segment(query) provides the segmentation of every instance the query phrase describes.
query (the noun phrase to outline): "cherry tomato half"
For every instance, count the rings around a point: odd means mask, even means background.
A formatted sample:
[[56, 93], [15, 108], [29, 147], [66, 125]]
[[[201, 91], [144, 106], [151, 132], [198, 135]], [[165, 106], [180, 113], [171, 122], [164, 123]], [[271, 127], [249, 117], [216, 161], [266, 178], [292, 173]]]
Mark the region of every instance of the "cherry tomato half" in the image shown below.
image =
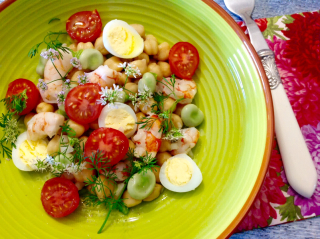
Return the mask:
[[65, 109], [66, 113], [70, 119], [80, 124], [84, 125], [90, 123], [94, 121], [98, 118], [103, 106], [95, 102], [100, 98], [99, 92], [100, 90], [100, 85], [93, 83], [88, 83], [86, 84], [77, 86], [70, 91], [67, 95], [65, 102]]
[[197, 50], [191, 43], [185, 42], [178, 42], [170, 49], [169, 56], [169, 62], [172, 73], [176, 75], [178, 77], [184, 79], [191, 79], [197, 68], [199, 63], [199, 54]]
[[28, 98], [26, 102], [26, 108], [18, 115], [23, 115], [27, 114], [33, 110], [36, 106], [38, 103], [40, 96], [40, 94], [36, 86], [32, 81], [25, 79], [19, 78], [10, 83], [6, 94], [6, 98], [21, 93], [26, 89], [28, 89], [26, 93]]
[[102, 153], [104, 158], [106, 158], [106, 161], [104, 161], [105, 165], [98, 164], [99, 167], [103, 168], [112, 166], [118, 163], [125, 156], [128, 151], [129, 147], [129, 141], [125, 134], [118, 130], [111, 128], [102, 127], [93, 131], [86, 142], [85, 147], [84, 153], [86, 157], [92, 156], [92, 154], [97, 152], [98, 150]]
[[67, 20], [66, 25], [66, 30], [72, 39], [74, 39], [80, 42], [91, 42], [93, 41], [100, 36], [102, 25], [101, 19], [97, 10], [93, 10], [95, 11], [86, 11], [78, 12], [74, 14]]
[[44, 185], [41, 192], [41, 200], [45, 211], [51, 216], [57, 218], [63, 217], [68, 215], [75, 211], [79, 204], [80, 200], [77, 187], [70, 180], [63, 178], [58, 177], [47, 180]]

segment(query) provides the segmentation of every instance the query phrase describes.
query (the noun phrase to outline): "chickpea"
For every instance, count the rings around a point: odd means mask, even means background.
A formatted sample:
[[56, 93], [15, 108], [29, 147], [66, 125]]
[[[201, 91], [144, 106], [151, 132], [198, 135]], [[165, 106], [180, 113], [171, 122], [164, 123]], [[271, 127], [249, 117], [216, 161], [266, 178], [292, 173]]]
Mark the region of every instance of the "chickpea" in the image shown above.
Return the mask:
[[136, 114], [137, 120], [137, 122], [142, 122], [142, 119], [147, 116], [143, 113], [141, 112], [140, 112]]
[[129, 94], [134, 94], [138, 93], [138, 85], [134, 83], [130, 82], [128, 83], [126, 83], [125, 88], [127, 90], [126, 93]]
[[132, 67], [138, 68], [141, 74], [140, 77], [137, 74], [136, 77], [132, 74], [128, 75], [128, 77], [133, 78], [139, 77], [140, 79], [144, 73], [147, 72], [148, 68], [147, 66], [146, 59], [142, 59], [140, 60], [136, 60], [131, 62]]
[[171, 142], [169, 140], [163, 139], [161, 141], [161, 145], [159, 151], [161, 153], [169, 151], [171, 151]]
[[86, 136], [82, 136], [78, 139], [82, 142], [80, 142], [80, 146], [82, 150], [83, 151], [84, 151], [84, 147], [88, 139], [88, 137]]
[[83, 125], [79, 124], [72, 120], [68, 120], [68, 123], [67, 123], [70, 127], [70, 128], [74, 130], [76, 134], [74, 137], [78, 138], [79, 137], [85, 132], [85, 127]]
[[93, 184], [91, 184], [87, 186], [87, 191], [88, 189], [89, 193], [95, 195], [95, 189], [93, 188]]
[[129, 139], [129, 148], [134, 149], [136, 148], [135, 142], [134, 144], [133, 141]]
[[140, 80], [141, 79], [137, 79], [133, 81], [133, 83], [138, 84]]
[[150, 60], [149, 56], [145, 53], [144, 52], [142, 53], [138, 56], [133, 59], [136, 60], [140, 60], [145, 59], [148, 66]]
[[73, 172], [73, 176], [74, 176], [76, 181], [79, 182], [84, 182], [89, 180], [93, 180], [93, 177], [92, 177], [95, 173], [95, 171], [89, 168], [92, 168], [93, 166], [87, 163], [85, 165], [85, 169], [81, 170], [80, 172], [74, 173]]
[[166, 98], [165, 100], [164, 98], [163, 105], [163, 109], [161, 106], [161, 109], [163, 112], [168, 110], [172, 108], [170, 107], [173, 107], [174, 106], [173, 111], [172, 109], [172, 113], [175, 109], [176, 107], [175, 105], [174, 107], [175, 103], [175, 102], [176, 101], [171, 98]]
[[137, 24], [130, 24], [130, 26], [132, 26], [138, 33], [142, 38], [145, 38], [145, 30], [143, 25]]
[[97, 179], [95, 184], [96, 184], [95, 190], [96, 194], [101, 201], [107, 197], [108, 197], [112, 194], [113, 194], [115, 190], [117, 185], [116, 184], [113, 180], [109, 179], [102, 175], [100, 175]]
[[77, 187], [78, 191], [82, 189], [85, 185], [85, 183], [81, 182], [76, 182], [75, 185]]
[[36, 113], [31, 113], [33, 112], [29, 113], [24, 117], [24, 123], [26, 127], [28, 127], [28, 123], [35, 114]]
[[[140, 111], [144, 113], [145, 114], [150, 113], [152, 108], [150, 107], [157, 102], [152, 98], [150, 98], [148, 102], [145, 104], [143, 103], [139, 105], [139, 107]], [[154, 107], [153, 109], [157, 110], [157, 107]]]
[[164, 42], [159, 45], [158, 46], [158, 51], [157, 55], [154, 56], [154, 58], [159, 60], [160, 61], [164, 61], [168, 60], [169, 56], [170, 46], [167, 42]]
[[157, 165], [161, 166], [160, 167], [171, 157], [173, 156], [170, 153], [166, 152], [161, 152], [163, 153], [158, 153], [156, 156], [157, 161]]
[[78, 79], [79, 81], [78, 76], [84, 75], [84, 71], [80, 70], [77, 71], [73, 74], [71, 78], [72, 84], [78, 84]]
[[152, 35], [146, 35], [144, 45], [144, 52], [149, 55], [156, 55], [158, 52], [158, 42], [156, 38]]
[[159, 61], [158, 64], [162, 73], [163, 77], [170, 77], [172, 74], [171, 69], [169, 63], [165, 62], [163, 62]]
[[172, 119], [173, 125], [176, 127], [174, 128], [181, 129], [183, 126], [183, 122], [180, 116], [176, 114], [172, 114], [171, 117], [171, 121]]
[[115, 56], [113, 56], [111, 57], [104, 62], [104, 65], [107, 65], [109, 68], [114, 70], [118, 72], [120, 72], [124, 69], [121, 67], [119, 67], [119, 63], [120, 64], [123, 62], [120, 60], [121, 59]]
[[160, 167], [153, 167], [151, 168], [155, 176], [156, 180], [156, 182], [160, 183], [159, 172], [160, 174]]
[[163, 186], [159, 184], [156, 184], [154, 189], [153, 192], [146, 198], [142, 200], [145, 201], [152, 201], [160, 196], [160, 194], [163, 188]]
[[94, 44], [94, 48], [98, 50], [100, 52], [101, 52], [102, 55], [107, 55], [109, 53], [105, 47], [104, 46], [103, 41], [103, 37], [98, 37], [100, 38], [97, 38]]
[[131, 79], [129, 77], [128, 78], [126, 74], [119, 72], [118, 77], [118, 81], [117, 83], [122, 86], [126, 83], [132, 82], [131, 81]]
[[37, 105], [36, 110], [37, 113], [46, 112], [54, 112], [54, 106], [50, 104], [45, 102], [41, 102], [41, 103]]
[[94, 49], [94, 47], [92, 43], [90, 42], [85, 43], [81, 42], [79, 42], [77, 46], [77, 51], [81, 50], [90, 49]]
[[73, 43], [69, 45], [69, 48], [73, 51], [77, 51], [77, 44], [75, 43]]
[[133, 106], [132, 102], [130, 102], [129, 101], [128, 106], [130, 106], [135, 113], [137, 113], [141, 110], [137, 107]]
[[124, 204], [128, 207], [128, 208], [133, 207], [141, 203], [143, 201], [141, 200], [137, 200], [131, 197], [127, 189], [123, 194], [123, 196], [122, 196]]
[[146, 71], [150, 72], [158, 74], [157, 75], [157, 80], [160, 81], [161, 81], [163, 77], [162, 72], [160, 68], [160, 66], [155, 63], [152, 63], [148, 65], [148, 70]]
[[181, 112], [183, 108], [185, 105], [186, 104], [180, 104], [178, 103], [176, 107], [176, 111], [175, 109], [174, 113], [181, 117]]
[[93, 122], [89, 124], [89, 128], [94, 130], [99, 129], [99, 126], [98, 121], [94, 121], [96, 122]]
[[47, 154], [48, 154], [52, 156], [54, 156], [58, 151], [59, 153], [60, 148], [59, 147], [60, 137], [58, 134], [54, 136], [49, 142], [47, 146]]

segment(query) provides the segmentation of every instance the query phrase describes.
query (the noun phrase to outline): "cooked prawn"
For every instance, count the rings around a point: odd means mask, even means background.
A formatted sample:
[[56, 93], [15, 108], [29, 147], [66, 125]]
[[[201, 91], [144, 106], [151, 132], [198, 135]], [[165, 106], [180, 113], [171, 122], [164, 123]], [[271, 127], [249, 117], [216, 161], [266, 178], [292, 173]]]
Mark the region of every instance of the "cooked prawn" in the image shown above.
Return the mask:
[[[63, 76], [70, 70], [72, 66], [70, 62], [72, 55], [71, 53], [61, 52], [63, 56], [62, 60], [60, 56], [59, 59], [54, 60], [54, 66], [50, 59], [47, 62], [44, 71], [44, 82], [47, 83], [48, 89], [44, 91], [40, 91], [43, 100], [48, 103], [57, 103], [57, 94], [62, 91], [63, 85], [63, 81], [58, 79], [61, 79], [61, 76]], [[58, 69], [59, 73], [57, 71]]]
[[141, 125], [139, 128], [136, 135], [132, 138], [133, 141], [136, 145], [135, 151], [135, 155], [136, 157], [145, 156], [147, 151], [152, 157], [155, 157], [160, 148], [161, 144], [161, 138], [162, 134], [161, 130], [159, 133], [159, 131], [161, 127], [161, 122], [158, 117], [158, 116], [154, 115], [150, 117], [151, 118], [155, 119], [151, 121], [152, 125], [150, 129], [141, 128]]
[[48, 136], [51, 137], [55, 135], [63, 124], [64, 122], [64, 117], [61, 115], [56, 113], [48, 112], [43, 112], [37, 114], [33, 116], [31, 120], [28, 122], [27, 133], [28, 140], [35, 141], [41, 139], [42, 139]]
[[188, 154], [191, 149], [195, 146], [199, 138], [200, 134], [198, 130], [194, 127], [190, 127], [192, 128], [186, 128], [181, 130], [182, 133], [184, 137], [173, 144], [174, 148], [172, 147], [171, 155], [183, 154], [182, 153]]
[[88, 73], [86, 73], [87, 79], [88, 77], [89, 82], [93, 83], [97, 83], [100, 84], [101, 87], [111, 87], [114, 85], [112, 84], [117, 84], [119, 80], [119, 73], [116, 71], [112, 69], [111, 69], [106, 65], [102, 65], [92, 72]]
[[[196, 84], [193, 80], [175, 79], [174, 90], [173, 87], [167, 83], [170, 82], [170, 78], [166, 78], [166, 80], [164, 79], [163, 78], [161, 82], [158, 82], [157, 87], [157, 92], [161, 92], [166, 95], [170, 95], [170, 97], [176, 100], [185, 98], [178, 103], [182, 104], [187, 104], [191, 103], [194, 97], [197, 92], [197, 88]], [[172, 92], [174, 91], [174, 95]]]

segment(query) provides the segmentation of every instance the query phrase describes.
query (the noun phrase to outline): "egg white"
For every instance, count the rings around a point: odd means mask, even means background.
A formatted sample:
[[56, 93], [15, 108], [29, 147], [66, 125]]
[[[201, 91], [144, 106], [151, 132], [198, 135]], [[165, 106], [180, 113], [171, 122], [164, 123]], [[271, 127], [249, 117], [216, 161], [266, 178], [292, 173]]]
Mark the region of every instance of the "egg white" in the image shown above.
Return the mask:
[[[111, 107], [107, 105], [103, 108], [98, 119], [98, 123], [99, 127], [106, 127], [105, 124], [105, 118], [107, 117], [108, 113], [115, 109], [122, 109], [126, 111], [133, 117], [135, 122], [137, 122], [137, 118], [135, 113], [130, 106], [127, 105], [122, 103], [116, 102], [114, 104], [115, 107]], [[129, 138], [135, 133], [137, 128], [137, 124], [135, 124], [132, 130], [129, 132], [125, 134], [127, 138]]]
[[[35, 170], [23, 162], [19, 155], [19, 149], [22, 143], [27, 140], [27, 132], [23, 132], [25, 133], [20, 134], [17, 139], [16, 144], [16, 148], [13, 148], [12, 151], [12, 159], [15, 166], [19, 169], [23, 171], [31, 171]], [[48, 145], [48, 140], [46, 139], [41, 139], [44, 140]]]
[[[105, 47], [112, 55], [122, 58], [127, 58], [127, 59], [136, 57], [142, 53], [144, 48], [144, 42], [140, 35], [139, 34], [134, 28], [124, 21], [115, 19], [107, 23], [104, 28], [103, 33], [103, 43]], [[139, 39], [137, 43], [136, 41], [135, 44], [133, 52], [129, 55], [122, 55], [116, 52], [112, 46], [111, 46], [109, 41], [108, 39], [108, 35], [111, 29], [116, 28], [114, 27], [121, 26], [127, 29], [133, 36], [134, 34], [135, 39]]]
[[[160, 181], [163, 186], [167, 189], [171, 191], [178, 192], [187, 192], [193, 190], [199, 186], [202, 181], [202, 174], [199, 168], [196, 164], [188, 155], [184, 154], [178, 154], [168, 159], [161, 167], [159, 175]], [[167, 177], [165, 172], [166, 166], [168, 161], [173, 159], [174, 158], [181, 158], [185, 159], [191, 163], [193, 169], [192, 176], [189, 182], [186, 184], [182, 186], [177, 186], [171, 183]]]

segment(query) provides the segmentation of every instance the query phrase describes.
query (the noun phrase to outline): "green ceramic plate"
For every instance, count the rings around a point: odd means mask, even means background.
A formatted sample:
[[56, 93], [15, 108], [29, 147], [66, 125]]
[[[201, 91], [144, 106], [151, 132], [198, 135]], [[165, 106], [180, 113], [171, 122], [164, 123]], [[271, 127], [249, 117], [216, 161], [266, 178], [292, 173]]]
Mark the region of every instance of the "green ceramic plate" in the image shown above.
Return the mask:
[[[7, 238], [135, 238], [210, 238], [223, 237], [230, 233], [249, 207], [263, 179], [270, 151], [270, 140], [272, 133], [272, 115], [269, 92], [265, 90], [265, 83], [259, 76], [260, 63], [255, 63], [255, 53], [249, 53], [246, 38], [244, 44], [230, 24], [219, 15], [220, 9], [214, 10], [203, 2], [194, 0], [182, 1], [138, 1], [102, 0], [80, 1], [72, 0], [64, 1], [18, 0], [0, 12], [0, 76], [1, 82], [0, 97], [4, 98], [7, 88], [7, 84], [17, 78], [26, 78], [35, 82], [39, 79], [35, 70], [39, 56], [31, 59], [26, 56], [32, 46], [41, 41], [48, 31], [64, 30], [66, 21], [74, 12], [97, 9], [104, 24], [113, 19], [119, 19], [132, 23], [143, 24], [147, 34], [153, 34], [161, 42], [166, 41], [171, 45], [179, 41], [188, 41], [197, 47], [200, 57], [200, 64], [194, 78], [198, 86], [198, 92], [194, 101], [204, 113], [205, 121], [199, 128], [201, 137], [194, 151], [194, 158], [203, 173], [203, 182], [195, 191], [182, 194], [166, 191], [155, 201], [142, 204], [130, 210], [128, 217], [114, 211], [103, 233], [99, 236], [97, 232], [106, 214], [106, 210], [80, 207], [70, 216], [57, 220], [47, 215], [41, 206], [40, 195], [41, 188], [49, 176], [34, 172], [21, 172], [11, 162], [1, 158], [0, 171], [0, 238]], [[48, 24], [48, 21], [55, 17], [62, 19]], [[1, 105], [1, 113], [5, 109]]]

